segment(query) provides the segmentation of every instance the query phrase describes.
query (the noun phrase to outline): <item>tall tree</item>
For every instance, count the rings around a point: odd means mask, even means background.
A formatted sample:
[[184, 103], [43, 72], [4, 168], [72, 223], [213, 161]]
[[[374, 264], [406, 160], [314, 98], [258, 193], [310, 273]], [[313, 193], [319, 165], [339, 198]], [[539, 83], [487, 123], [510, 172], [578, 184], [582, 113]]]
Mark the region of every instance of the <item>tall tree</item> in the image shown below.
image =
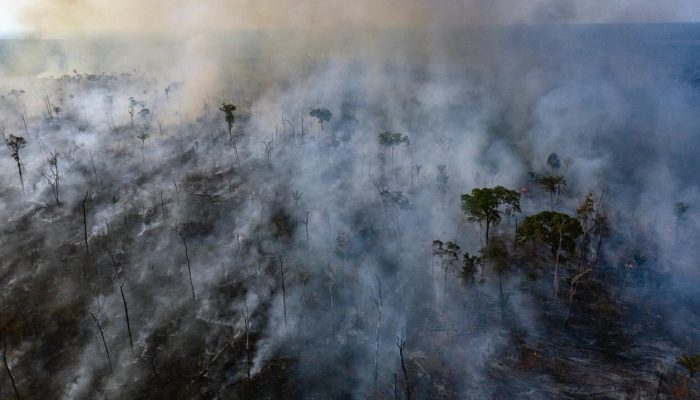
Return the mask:
[[480, 253], [482, 258], [490, 263], [496, 271], [498, 279], [500, 295], [503, 299], [502, 274], [509, 267], [509, 252], [503, 240], [497, 237], [488, 245], [481, 249]]
[[578, 220], [565, 214], [551, 211], [544, 211], [537, 214], [526, 217], [519, 227], [516, 235], [516, 239], [519, 243], [523, 244], [527, 242], [540, 242], [550, 247], [551, 253], [555, 260], [554, 283], [553, 282], [555, 297], [558, 292], [558, 267], [562, 251], [566, 252], [569, 256], [575, 254], [577, 239], [582, 235], [582, 227]]
[[22, 171], [22, 166], [19, 151], [26, 146], [27, 142], [23, 137], [11, 134], [5, 140], [7, 146], [11, 152], [11, 157], [16, 161], [19, 173], [22, 190], [24, 193], [24, 185]]
[[331, 120], [332, 116], [332, 112], [327, 109], [323, 108], [317, 108], [311, 110], [309, 115], [316, 118], [321, 126], [322, 131], [323, 130], [325, 122], [329, 122]]
[[237, 108], [236, 106], [230, 103], [223, 102], [219, 109], [219, 110], [223, 112], [225, 117], [225, 120], [227, 124], [229, 135], [229, 141], [233, 141], [232, 129], [235, 119], [234, 112]]
[[461, 198], [463, 211], [467, 215], [470, 222], [479, 222], [479, 224], [485, 223], [486, 230], [485, 235], [485, 241], [488, 246], [490, 227], [493, 223], [496, 225], [500, 223], [504, 210], [520, 212], [520, 193], [506, 188], [502, 186], [497, 186], [493, 188], [476, 188], [472, 190], [471, 194], [462, 194]]

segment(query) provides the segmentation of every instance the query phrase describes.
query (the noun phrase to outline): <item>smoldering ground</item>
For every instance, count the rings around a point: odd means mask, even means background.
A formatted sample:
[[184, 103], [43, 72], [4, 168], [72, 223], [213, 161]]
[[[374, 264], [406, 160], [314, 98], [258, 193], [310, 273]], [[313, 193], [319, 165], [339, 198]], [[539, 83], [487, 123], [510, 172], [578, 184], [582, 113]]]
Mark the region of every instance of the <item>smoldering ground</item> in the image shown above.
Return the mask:
[[[697, 107], [696, 26], [621, 26], [410, 29], [377, 32], [371, 42], [351, 43], [352, 35], [284, 37], [286, 32], [231, 38], [206, 35], [184, 42], [113, 40], [4, 42], [3, 71], [12, 71], [2, 93], [21, 88], [24, 94], [3, 96], [0, 117], [6, 133], [24, 136], [29, 144], [20, 151], [26, 193], [22, 193], [15, 161], [2, 150], [2, 200], [2, 330], [8, 363], [21, 397], [66, 398], [404, 398], [407, 384], [413, 398], [560, 397], [652, 398], [661, 371], [667, 377], [661, 393], [674, 397], [683, 382], [673, 360], [679, 353], [696, 351], [697, 226]], [[562, 327], [567, 298], [551, 299], [551, 263], [544, 252], [511, 249], [510, 270], [502, 275], [503, 297], [494, 271], [487, 263], [473, 274], [461, 274], [461, 266], [432, 254], [433, 239], [458, 243], [461, 253], [477, 254], [483, 243], [478, 225], [464, 220], [458, 197], [476, 187], [499, 185], [529, 191], [522, 199], [522, 217], [550, 207], [547, 194], [528, 182], [528, 171], [551, 173], [546, 161], [552, 152], [574, 161], [566, 173], [567, 189], [555, 209], [572, 214], [587, 192], [604, 195], [611, 229], [587, 283], [581, 286], [570, 326]], [[392, 148], [379, 145], [379, 132], [402, 132], [410, 141]], [[219, 105], [224, 101], [238, 105], [230, 136]], [[505, 217], [495, 233], [511, 244], [516, 219]], [[58, 155], [59, 202], [52, 195], [51, 155]], [[329, 109], [333, 116], [324, 124], [308, 114], [315, 108]], [[673, 211], [678, 201], [691, 205], [680, 219]], [[8, 376], [3, 374], [3, 397], [13, 396]], [[397, 345], [405, 338], [404, 374]]]

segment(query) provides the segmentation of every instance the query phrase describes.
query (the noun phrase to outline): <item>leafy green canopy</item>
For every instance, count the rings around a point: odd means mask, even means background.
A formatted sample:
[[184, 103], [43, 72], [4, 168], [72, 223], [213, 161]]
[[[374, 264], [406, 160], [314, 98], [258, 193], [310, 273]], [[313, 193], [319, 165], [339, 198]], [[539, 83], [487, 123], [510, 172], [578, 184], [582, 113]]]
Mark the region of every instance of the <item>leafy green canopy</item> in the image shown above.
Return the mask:
[[225, 115], [225, 119], [230, 128], [233, 124], [235, 120], [234, 112], [237, 108], [235, 105], [228, 103], [223, 102], [219, 109], [219, 110], [223, 112]]
[[19, 150], [26, 146], [26, 139], [20, 136], [16, 136], [11, 133], [7, 139], [6, 137], [6, 146], [10, 149], [12, 158], [19, 163]]
[[403, 143], [409, 144], [409, 138], [401, 133], [391, 132], [384, 132], [379, 134], [378, 138], [379, 144], [386, 147], [390, 147], [399, 145]]
[[310, 115], [312, 117], [314, 117], [322, 124], [329, 121], [332, 117], [332, 112], [327, 109], [323, 108], [319, 108], [311, 110]]
[[520, 194], [514, 190], [510, 190], [501, 186], [497, 186], [493, 188], [476, 188], [472, 190], [471, 194], [464, 194], [461, 196], [463, 212], [467, 215], [470, 222], [484, 222], [497, 224], [500, 223], [502, 215], [502, 205], [509, 211], [513, 211], [520, 212]]
[[577, 238], [582, 234], [582, 227], [578, 220], [567, 215], [552, 211], [544, 211], [537, 214], [526, 217], [522, 223], [518, 228], [516, 236], [517, 241], [522, 244], [529, 242], [539, 241], [549, 246], [553, 254], [556, 254], [559, 248], [571, 255], [575, 252]]

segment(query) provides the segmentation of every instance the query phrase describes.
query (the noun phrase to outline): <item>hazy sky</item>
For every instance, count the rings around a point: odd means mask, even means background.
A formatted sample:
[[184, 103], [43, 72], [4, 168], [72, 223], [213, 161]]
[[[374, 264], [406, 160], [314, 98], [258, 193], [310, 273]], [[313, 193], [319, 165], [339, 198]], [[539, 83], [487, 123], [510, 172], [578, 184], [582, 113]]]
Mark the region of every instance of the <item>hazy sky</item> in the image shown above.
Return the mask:
[[109, 32], [188, 33], [201, 31], [267, 28], [336, 27], [430, 26], [467, 23], [488, 24], [530, 23], [639, 22], [700, 21], [700, 1], [696, 0], [351, 0], [118, 0], [0, 0], [0, 33], [5, 34], [25, 31], [46, 34]]

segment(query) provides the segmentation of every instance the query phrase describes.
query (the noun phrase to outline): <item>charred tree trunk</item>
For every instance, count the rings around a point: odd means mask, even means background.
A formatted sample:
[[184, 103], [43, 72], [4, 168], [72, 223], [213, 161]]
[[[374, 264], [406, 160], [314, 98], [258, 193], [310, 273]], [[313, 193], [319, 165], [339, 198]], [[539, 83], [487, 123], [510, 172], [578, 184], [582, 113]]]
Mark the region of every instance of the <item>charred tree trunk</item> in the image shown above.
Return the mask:
[[406, 345], [406, 340], [401, 340], [397, 337], [397, 346], [399, 350], [400, 359], [401, 361], [401, 365], [404, 377], [405, 393], [405, 399], [410, 400], [411, 398], [410, 383], [406, 366], [403, 353]]
[[280, 259], [280, 264], [281, 284], [283, 296], [283, 306], [284, 318], [285, 326], [287, 326], [287, 318], [286, 297], [286, 290], [284, 274], [283, 260], [281, 256]]
[[87, 191], [82, 202], [83, 219], [84, 231], [84, 238], [86, 255], [89, 256], [89, 248], [88, 243], [87, 228], [86, 203], [89, 193]]
[[98, 328], [103, 344], [110, 369], [110, 373], [113, 373], [113, 368], [111, 359], [107, 344], [104, 335], [101, 325], [99, 321], [95, 315], [91, 313], [92, 316]]
[[130, 326], [130, 321], [129, 317], [127, 304], [124, 293], [123, 288], [123, 283], [120, 287], [121, 296], [122, 296], [125, 313], [127, 325], [130, 347], [133, 352], [133, 343], [132, 334]]
[[19, 400], [20, 396], [18, 391], [14, 377], [9, 366], [9, 364], [7, 358], [7, 343], [8, 342], [4, 341], [3, 355], [3, 359], [4, 365], [10, 379], [15, 395], [16, 399]]
[[17, 162], [17, 164], [19, 175], [20, 180], [21, 184], [22, 192], [25, 193], [25, 188], [23, 178], [21, 163], [18, 157]]

